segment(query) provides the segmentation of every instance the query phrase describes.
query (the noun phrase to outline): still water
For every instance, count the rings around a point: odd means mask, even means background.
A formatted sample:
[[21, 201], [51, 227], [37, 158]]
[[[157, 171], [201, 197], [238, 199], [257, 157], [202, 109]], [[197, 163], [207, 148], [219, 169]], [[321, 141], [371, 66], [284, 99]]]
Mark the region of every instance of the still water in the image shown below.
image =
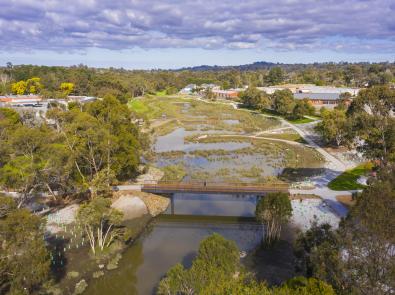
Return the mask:
[[220, 234], [227, 238], [235, 241], [241, 250], [251, 250], [259, 243], [262, 236], [262, 227], [248, 219], [229, 218], [229, 216], [240, 217], [253, 217], [256, 201], [256, 196], [213, 195], [193, 194], [174, 194], [173, 203], [164, 214], [160, 216], [148, 227], [144, 233], [131, 247], [127, 249], [119, 263], [119, 269], [108, 272], [102, 277], [91, 282], [85, 294], [154, 294], [157, 285], [168, 269], [177, 263], [181, 263], [188, 268], [196, 253], [200, 241], [209, 235], [215, 232]]

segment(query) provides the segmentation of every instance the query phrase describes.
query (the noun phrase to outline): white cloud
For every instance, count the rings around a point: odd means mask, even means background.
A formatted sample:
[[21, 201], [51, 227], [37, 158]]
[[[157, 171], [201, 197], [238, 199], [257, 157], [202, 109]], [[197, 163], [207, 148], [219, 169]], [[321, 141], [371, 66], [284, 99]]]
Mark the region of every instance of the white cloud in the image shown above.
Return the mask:
[[224, 0], [220, 1], [198, 0], [69, 0], [66, 5], [62, 0], [0, 0], [0, 40], [2, 44], [1, 50], [27, 50], [44, 48], [51, 50], [71, 50], [97, 47], [110, 49], [180, 47], [249, 49], [270, 47], [286, 50], [304, 49], [309, 50], [330, 49], [340, 51], [376, 51], [395, 52], [395, 5], [392, 0], [374, 0], [370, 1], [350, 0], [332, 0], [323, 2], [310, 0], [272, 0], [268, 1], [250, 0]]

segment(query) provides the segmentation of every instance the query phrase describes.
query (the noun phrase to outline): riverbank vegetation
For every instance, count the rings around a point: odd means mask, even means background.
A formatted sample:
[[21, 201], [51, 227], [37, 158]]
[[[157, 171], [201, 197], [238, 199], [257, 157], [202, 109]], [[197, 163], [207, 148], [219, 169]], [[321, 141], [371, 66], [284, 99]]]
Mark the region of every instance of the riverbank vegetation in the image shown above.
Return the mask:
[[[244, 148], [228, 151], [218, 151], [219, 155], [223, 155], [227, 152], [230, 154], [243, 155], [260, 154], [270, 156], [277, 160], [277, 163], [282, 160], [281, 166], [289, 168], [299, 168], [297, 167], [307, 168], [306, 165], [309, 167], [320, 167], [323, 163], [324, 160], [321, 154], [320, 154], [311, 148], [300, 145], [292, 145], [287, 143], [272, 141], [264, 138], [235, 135], [220, 136], [212, 135], [213, 136], [201, 137], [192, 137], [186, 140], [203, 143], [220, 143], [235, 142], [239, 143], [246, 142], [251, 144], [251, 147]], [[208, 156], [215, 154], [215, 150], [209, 151], [203, 150], [201, 151], [194, 151], [201, 156], [205, 155]]]
[[50, 271], [51, 263], [50, 254], [44, 240], [44, 234], [43, 221], [40, 217], [33, 214], [26, 209], [18, 209], [17, 205], [11, 197], [0, 195], [0, 290], [0, 294], [31, 294], [40, 290], [43, 283], [47, 282], [50, 277]]
[[324, 280], [333, 286], [338, 294], [388, 294], [394, 291], [395, 285], [393, 274], [395, 270], [395, 257], [393, 251], [395, 232], [393, 225], [395, 221], [395, 166], [390, 166], [382, 169], [371, 185], [355, 198], [355, 203], [347, 217], [340, 225], [339, 230], [332, 230], [329, 225], [316, 226], [300, 236], [296, 244], [296, 254], [298, 258], [300, 268], [309, 276]]
[[292, 208], [291, 203], [289, 197], [287, 193], [277, 192], [279, 193], [269, 193], [265, 196], [261, 198], [257, 204], [255, 214], [257, 220], [263, 224], [265, 224], [263, 241], [267, 246], [271, 246], [280, 239], [281, 231], [283, 225], [287, 223], [292, 215]]
[[118, 210], [111, 208], [111, 200], [101, 197], [97, 197], [90, 202], [82, 205], [79, 209], [77, 217], [78, 222], [84, 230], [85, 234], [87, 237], [93, 254], [96, 254], [97, 250], [103, 251], [105, 248], [109, 247], [114, 240], [119, 235], [119, 231], [116, 227], [121, 224], [123, 214]]
[[170, 181], [178, 182], [182, 180], [186, 174], [186, 171], [183, 165], [182, 164], [179, 164], [175, 165], [171, 165], [163, 167], [162, 169], [164, 173], [164, 175], [162, 179], [160, 180], [165, 181]]
[[132, 122], [133, 116], [127, 107], [121, 104], [111, 95], [102, 100], [87, 104], [83, 108], [77, 107], [65, 110], [59, 106], [49, 110], [47, 114], [47, 120], [28, 120], [9, 109], [0, 109], [1, 150], [0, 157], [0, 185], [5, 189], [20, 193], [19, 206], [36, 193], [45, 193], [50, 195], [54, 200], [68, 196], [88, 193], [93, 197], [106, 191], [114, 182], [129, 179], [136, 175], [142, 147], [145, 143], [137, 128]]
[[259, 294], [272, 295], [289, 294], [300, 295], [304, 294], [315, 295], [333, 295], [335, 294], [331, 286], [319, 280], [313, 278], [309, 279], [297, 277], [285, 282], [282, 286], [278, 287], [269, 288], [265, 283], [256, 281], [252, 274], [248, 273], [242, 266], [240, 262], [239, 251], [235, 243], [224, 238], [216, 233], [201, 241], [197, 255], [189, 269], [185, 269], [180, 263], [170, 269], [160, 283], [157, 292], [157, 294], [228, 294]]

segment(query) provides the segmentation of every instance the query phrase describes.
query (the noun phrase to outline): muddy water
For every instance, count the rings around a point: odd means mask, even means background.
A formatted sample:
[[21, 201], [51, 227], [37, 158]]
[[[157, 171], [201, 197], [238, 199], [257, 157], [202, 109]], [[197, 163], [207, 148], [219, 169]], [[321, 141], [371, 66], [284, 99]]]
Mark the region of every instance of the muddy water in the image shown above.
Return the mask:
[[241, 250], [251, 250], [257, 246], [262, 236], [262, 227], [251, 221], [251, 219], [239, 220], [241, 218], [230, 218], [225, 216], [250, 217], [254, 215], [256, 196], [208, 195], [186, 194], [176, 194], [173, 198], [173, 204], [166, 213], [155, 220], [147, 229], [144, 235], [137, 240], [124, 254], [119, 264], [119, 268], [109, 272], [104, 276], [91, 282], [85, 294], [154, 294], [156, 286], [168, 269], [177, 263], [181, 263], [188, 268], [196, 253], [199, 243], [202, 239], [215, 232], [220, 234], [227, 238], [235, 241]]

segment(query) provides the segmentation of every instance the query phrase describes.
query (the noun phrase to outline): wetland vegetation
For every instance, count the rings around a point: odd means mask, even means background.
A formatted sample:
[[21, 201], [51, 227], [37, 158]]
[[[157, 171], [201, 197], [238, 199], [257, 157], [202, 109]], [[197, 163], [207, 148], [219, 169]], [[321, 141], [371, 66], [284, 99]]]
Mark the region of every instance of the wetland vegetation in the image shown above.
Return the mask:
[[[283, 130], [279, 133], [274, 133], [270, 131], [281, 127], [281, 123], [278, 119], [265, 117], [254, 111], [239, 109], [235, 109], [232, 105], [219, 102], [210, 102], [176, 96], [149, 96], [132, 100], [128, 106], [146, 120], [146, 125], [153, 135], [152, 164], [166, 171], [164, 180], [181, 180], [183, 176], [185, 180], [202, 180], [209, 179], [220, 182], [235, 179], [242, 182], [261, 182], [270, 177], [278, 177], [284, 168], [321, 168], [324, 163], [322, 156], [314, 150], [303, 145], [304, 141], [298, 134], [291, 130]], [[256, 132], [261, 135], [255, 137]]]

